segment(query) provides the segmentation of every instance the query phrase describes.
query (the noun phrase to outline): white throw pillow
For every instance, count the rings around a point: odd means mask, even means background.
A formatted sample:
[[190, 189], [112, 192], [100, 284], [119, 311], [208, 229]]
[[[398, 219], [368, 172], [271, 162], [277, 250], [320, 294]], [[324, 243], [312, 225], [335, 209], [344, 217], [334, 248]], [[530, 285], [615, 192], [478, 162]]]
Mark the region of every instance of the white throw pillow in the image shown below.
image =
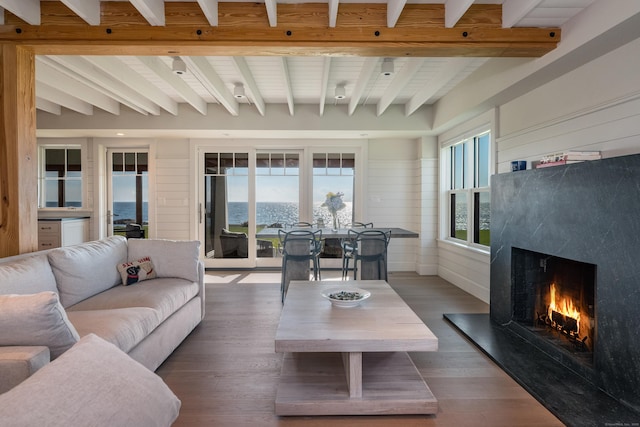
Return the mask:
[[79, 336], [73, 325], [69, 322], [66, 313], [59, 300], [58, 295], [54, 292], [47, 291], [35, 294], [23, 295], [12, 294], [8, 295], [0, 295], [0, 346], [49, 346], [52, 361], [79, 340]]

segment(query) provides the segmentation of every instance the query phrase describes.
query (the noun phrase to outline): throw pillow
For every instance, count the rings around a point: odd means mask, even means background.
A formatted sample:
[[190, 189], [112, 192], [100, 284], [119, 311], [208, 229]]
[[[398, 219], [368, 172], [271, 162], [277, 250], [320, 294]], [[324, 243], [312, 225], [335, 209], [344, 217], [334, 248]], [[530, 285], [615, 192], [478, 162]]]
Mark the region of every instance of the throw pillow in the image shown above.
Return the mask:
[[156, 277], [156, 272], [151, 261], [150, 257], [145, 257], [134, 261], [122, 263], [117, 266], [117, 268], [122, 278], [122, 284], [126, 286]]
[[49, 291], [24, 295], [11, 294], [0, 296], [0, 346], [45, 346], [49, 347], [52, 360], [60, 355], [79, 340], [79, 336], [75, 328], [69, 321], [65, 311], [61, 304], [57, 293]]

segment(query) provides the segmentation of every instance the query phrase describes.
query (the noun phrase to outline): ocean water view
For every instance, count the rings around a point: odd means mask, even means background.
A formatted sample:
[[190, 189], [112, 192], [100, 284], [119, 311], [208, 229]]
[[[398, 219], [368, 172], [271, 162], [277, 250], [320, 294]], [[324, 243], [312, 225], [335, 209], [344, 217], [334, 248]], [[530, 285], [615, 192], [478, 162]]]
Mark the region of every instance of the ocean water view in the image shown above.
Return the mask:
[[[114, 224], [123, 223], [136, 222], [136, 202], [114, 202], [113, 204]], [[143, 202], [142, 211], [142, 215], [143, 223], [148, 223], [148, 202]]]
[[[299, 221], [299, 205], [295, 203], [258, 202], [256, 208], [256, 221], [258, 225], [269, 225], [277, 223], [284, 224], [291, 224]], [[228, 224], [240, 225], [248, 222], [248, 203], [244, 202], [228, 202]], [[330, 226], [332, 222], [331, 216], [327, 209], [318, 204], [313, 207], [313, 223], [317, 222], [318, 218], [322, 218], [327, 226]], [[338, 212], [338, 217], [341, 224], [351, 223], [351, 204], [347, 202], [347, 207]]]
[[[299, 204], [293, 203], [258, 202], [256, 211], [257, 221], [257, 225], [270, 225], [276, 223], [287, 224], [291, 224], [299, 221]], [[114, 202], [113, 206], [114, 220], [115, 223], [121, 223], [136, 222], [136, 202]], [[244, 202], [228, 202], [228, 224], [241, 225], [248, 222], [248, 203]], [[332, 218], [327, 209], [317, 204], [313, 209], [313, 223], [317, 222], [320, 217], [328, 227], [332, 222]], [[347, 202], [347, 207], [338, 212], [338, 217], [341, 224], [346, 224], [351, 222], [351, 204]], [[148, 223], [148, 202], [143, 202], [143, 223]]]

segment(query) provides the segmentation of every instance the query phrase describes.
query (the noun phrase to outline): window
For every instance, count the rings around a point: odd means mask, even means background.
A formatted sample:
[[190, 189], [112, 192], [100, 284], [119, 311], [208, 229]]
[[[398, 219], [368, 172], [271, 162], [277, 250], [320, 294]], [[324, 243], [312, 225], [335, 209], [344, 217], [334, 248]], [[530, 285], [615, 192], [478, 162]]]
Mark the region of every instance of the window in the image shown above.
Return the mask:
[[[355, 153], [313, 153], [313, 218], [318, 222], [337, 227], [351, 223], [353, 219], [355, 172]], [[327, 207], [328, 200], [333, 200], [332, 206]]]
[[489, 180], [491, 167], [490, 150], [490, 132], [485, 132], [448, 147], [448, 157], [450, 161], [449, 194], [449, 237], [469, 243], [490, 246], [490, 184]]
[[39, 152], [39, 208], [83, 207], [82, 168], [81, 148], [77, 146], [54, 146], [46, 147], [42, 146]]

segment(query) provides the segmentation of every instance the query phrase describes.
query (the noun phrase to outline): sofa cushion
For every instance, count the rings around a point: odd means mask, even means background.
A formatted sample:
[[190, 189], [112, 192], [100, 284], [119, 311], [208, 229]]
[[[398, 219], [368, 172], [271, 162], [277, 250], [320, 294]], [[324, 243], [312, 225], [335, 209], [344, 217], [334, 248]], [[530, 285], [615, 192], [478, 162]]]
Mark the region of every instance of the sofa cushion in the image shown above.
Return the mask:
[[133, 307], [147, 307], [156, 310], [159, 321], [163, 321], [198, 294], [199, 288], [197, 283], [175, 278], [157, 278], [139, 283], [134, 286], [121, 286], [112, 288], [79, 303], [67, 309], [68, 313], [87, 310], [104, 310]]
[[0, 264], [0, 282], [2, 285], [0, 293], [5, 294], [33, 294], [46, 291], [58, 292], [54, 275], [50, 266], [46, 255], [42, 254], [22, 259]]
[[61, 301], [64, 307], [68, 307], [94, 295], [121, 283], [121, 277], [116, 267], [127, 260], [127, 240], [121, 236], [113, 236], [106, 239], [73, 246], [58, 248], [51, 251], [48, 256], [59, 289]]
[[128, 260], [132, 261], [146, 256], [150, 257], [156, 270], [157, 277], [175, 277], [184, 279], [196, 283], [199, 279], [199, 274], [198, 266], [200, 241], [179, 241], [156, 239], [131, 239], [128, 243]]
[[78, 333], [67, 317], [66, 313], [55, 292], [47, 291], [41, 293], [26, 295], [0, 295], [0, 345], [10, 346], [48, 346], [53, 360], [78, 341], [79, 337]]
[[155, 309], [144, 307], [81, 311], [72, 311], [68, 313], [69, 319], [82, 337], [92, 333], [115, 345], [124, 352], [128, 352], [149, 335], [160, 323], [159, 316]]
[[156, 273], [152, 261], [148, 256], [140, 259], [119, 264], [117, 268], [122, 278], [122, 284], [126, 286], [140, 282], [149, 279], [156, 278]]
[[5, 394], [0, 395], [0, 420], [8, 420], [12, 427], [46, 426], [51, 427], [86, 426], [100, 427], [123, 426], [170, 426], [176, 420], [182, 403], [158, 376], [110, 344], [94, 335], [88, 335], [58, 359], [36, 372], [33, 376]]

